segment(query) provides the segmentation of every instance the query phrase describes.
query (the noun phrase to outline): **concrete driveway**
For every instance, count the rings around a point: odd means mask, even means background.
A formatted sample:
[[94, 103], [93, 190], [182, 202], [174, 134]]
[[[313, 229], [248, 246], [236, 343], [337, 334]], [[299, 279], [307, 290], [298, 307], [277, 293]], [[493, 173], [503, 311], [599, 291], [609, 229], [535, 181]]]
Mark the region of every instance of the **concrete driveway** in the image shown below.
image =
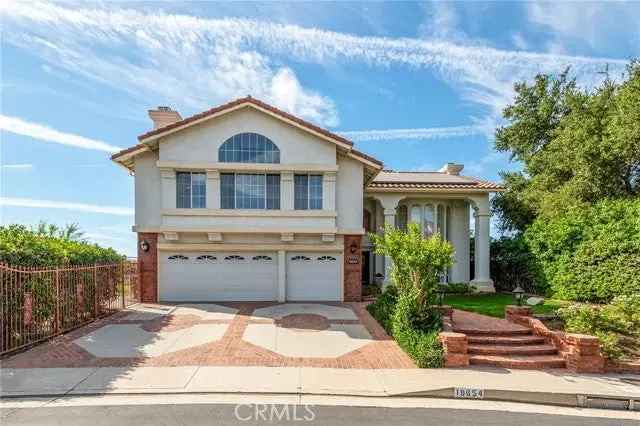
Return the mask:
[[355, 368], [364, 369], [415, 368], [414, 364], [368, 313], [363, 303], [225, 303], [223, 304], [137, 305], [113, 316], [79, 329], [3, 361], [4, 368], [30, 368], [115, 366], [242, 366]]

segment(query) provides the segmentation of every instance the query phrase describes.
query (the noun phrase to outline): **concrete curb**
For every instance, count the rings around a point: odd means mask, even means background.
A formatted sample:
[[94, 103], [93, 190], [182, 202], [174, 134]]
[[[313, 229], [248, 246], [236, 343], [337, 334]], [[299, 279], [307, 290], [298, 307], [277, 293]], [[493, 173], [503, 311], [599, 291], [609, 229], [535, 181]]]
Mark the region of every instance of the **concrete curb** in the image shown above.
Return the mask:
[[[351, 397], [367, 398], [404, 399], [411, 398], [464, 399], [455, 397], [455, 388], [450, 387], [434, 390], [396, 394], [348, 393], [327, 392], [323, 393], [313, 392], [251, 392], [241, 391], [213, 392], [189, 391], [182, 389], [169, 390], [165, 389], [150, 390], [148, 389], [136, 391], [131, 389], [123, 390], [114, 389], [102, 391], [95, 390], [34, 393], [36, 392], [17, 392], [5, 393], [0, 396], [0, 400], [12, 400], [34, 398], [82, 397], [91, 396], [108, 396], [112, 395], [127, 396], [152, 395], [156, 396], [185, 395], [238, 395], [267, 396], [292, 396], [296, 397], [311, 396]], [[484, 394], [482, 398], [473, 398], [473, 400], [508, 402], [582, 408], [591, 408], [640, 411], [640, 398], [628, 397], [617, 395], [560, 393], [544, 392], [532, 392], [512, 390], [484, 389]]]

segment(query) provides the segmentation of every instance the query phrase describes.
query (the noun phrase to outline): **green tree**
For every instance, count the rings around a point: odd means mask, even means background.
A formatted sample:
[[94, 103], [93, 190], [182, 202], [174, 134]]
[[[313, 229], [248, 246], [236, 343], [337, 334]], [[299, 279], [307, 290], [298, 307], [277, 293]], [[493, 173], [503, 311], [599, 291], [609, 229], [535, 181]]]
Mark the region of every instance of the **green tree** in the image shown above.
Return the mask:
[[54, 224], [41, 221], [34, 227], [32, 227], [32, 231], [38, 235], [46, 237], [59, 238], [72, 241], [84, 241], [84, 232], [80, 230], [79, 225], [76, 223], [67, 224], [62, 227]]
[[503, 174], [506, 191], [496, 196], [493, 201], [493, 209], [499, 216], [504, 230], [523, 231], [538, 217], [553, 218], [575, 208], [584, 208], [606, 198], [632, 198], [640, 193], [640, 64], [632, 61], [622, 81], [618, 83], [607, 78], [600, 86], [592, 90], [578, 88], [574, 80], [569, 79], [566, 72], [557, 77], [538, 75], [532, 84], [520, 83], [515, 85], [516, 99], [503, 112], [508, 124], [496, 130], [496, 149], [510, 153], [513, 160], [521, 162], [523, 171]]

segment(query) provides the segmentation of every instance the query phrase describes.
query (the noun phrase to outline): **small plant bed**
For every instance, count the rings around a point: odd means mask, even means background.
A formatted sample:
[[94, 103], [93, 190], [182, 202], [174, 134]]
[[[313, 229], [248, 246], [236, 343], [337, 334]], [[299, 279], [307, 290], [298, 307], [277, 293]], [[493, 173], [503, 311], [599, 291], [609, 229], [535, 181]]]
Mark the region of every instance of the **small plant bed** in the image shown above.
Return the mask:
[[[493, 294], [449, 294], [445, 295], [443, 303], [450, 306], [455, 309], [469, 311], [489, 316], [500, 318], [504, 318], [505, 310], [505, 306], [515, 304], [515, 300], [513, 294], [504, 294], [497, 293]], [[568, 302], [557, 300], [546, 300], [541, 304], [532, 307], [534, 314], [553, 314], [560, 308], [568, 305]]]

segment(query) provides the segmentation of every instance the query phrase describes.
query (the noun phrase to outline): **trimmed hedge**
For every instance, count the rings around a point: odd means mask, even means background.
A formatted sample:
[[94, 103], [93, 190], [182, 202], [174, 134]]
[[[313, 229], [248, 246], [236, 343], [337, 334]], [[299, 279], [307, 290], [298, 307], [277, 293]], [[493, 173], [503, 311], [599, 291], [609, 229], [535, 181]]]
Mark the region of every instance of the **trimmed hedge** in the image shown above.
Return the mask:
[[125, 256], [119, 254], [111, 248], [104, 248], [97, 245], [82, 241], [75, 241], [67, 239], [40, 235], [21, 225], [0, 226], [0, 261], [13, 265], [27, 266], [48, 267], [66, 264], [77, 265], [99, 263], [115, 263], [124, 260]]
[[525, 231], [525, 240], [542, 268], [542, 278], [550, 287], [551, 292], [555, 298], [576, 301], [606, 303], [618, 295], [630, 295], [640, 293], [640, 199], [628, 200], [602, 201], [590, 207], [573, 210], [557, 218], [545, 219], [539, 218]]
[[444, 351], [438, 336], [441, 326], [441, 319], [439, 314], [436, 310], [428, 309], [424, 312], [419, 312], [415, 299], [417, 295], [412, 292], [399, 297], [394, 286], [389, 286], [378, 299], [367, 307], [372, 316], [384, 327], [388, 334], [392, 335], [398, 344], [414, 361], [419, 368], [438, 368], [444, 366]]

